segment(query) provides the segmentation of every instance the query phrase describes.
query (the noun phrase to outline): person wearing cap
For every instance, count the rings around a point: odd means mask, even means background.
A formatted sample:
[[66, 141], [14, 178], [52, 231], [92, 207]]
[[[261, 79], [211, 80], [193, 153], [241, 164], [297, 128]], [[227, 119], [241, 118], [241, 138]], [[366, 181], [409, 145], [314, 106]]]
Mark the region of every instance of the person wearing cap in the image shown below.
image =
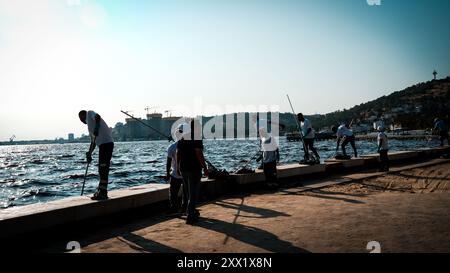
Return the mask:
[[384, 171], [389, 171], [389, 165], [388, 152], [389, 148], [388, 143], [388, 138], [385, 132], [385, 130], [384, 126], [378, 126], [377, 131], [378, 129], [378, 135], [377, 139], [378, 145], [378, 152], [380, 155], [380, 166], [379, 170], [383, 172]]
[[444, 121], [442, 119], [436, 118], [434, 121], [434, 131], [439, 135], [441, 143], [441, 147], [444, 146], [444, 141], [447, 140], [447, 142], [450, 146], [450, 141], [449, 137], [448, 128]]
[[341, 149], [342, 147], [343, 155], [344, 157], [348, 157], [346, 151], [346, 146], [350, 143], [353, 149], [355, 157], [358, 157], [357, 151], [355, 143], [355, 137], [353, 132], [349, 127], [351, 126], [348, 124], [344, 124], [336, 128], [334, 125], [332, 129], [335, 134], [336, 132], [337, 140], [337, 144], [336, 151], [338, 151], [342, 140], [342, 142]]
[[279, 147], [277, 142], [273, 136], [267, 131], [267, 120], [261, 119], [256, 123], [260, 138], [260, 142], [262, 154], [256, 161], [262, 161], [263, 172], [265, 176], [266, 184], [269, 188], [278, 188], [277, 169], [277, 163], [280, 159]]
[[301, 112], [297, 116], [298, 120], [299, 120], [302, 132], [305, 145], [307, 148], [305, 151], [305, 159], [309, 161], [309, 151], [312, 151], [315, 156], [315, 163], [320, 163], [320, 157], [317, 151], [314, 146], [315, 134], [314, 130], [311, 123], [309, 119], [305, 118]]
[[188, 203], [186, 224], [190, 224], [191, 225], [195, 223], [199, 220], [200, 213], [196, 208], [199, 191], [200, 182], [202, 177], [202, 169], [206, 177], [209, 175], [208, 170], [204, 156], [203, 151], [204, 148], [202, 138], [202, 125], [198, 119], [192, 119], [189, 132], [183, 132], [183, 137], [178, 142], [176, 154], [177, 164], [178, 162], [178, 172], [182, 175], [184, 182], [188, 187]]
[[108, 199], [107, 191], [108, 183], [108, 179], [110, 168], [110, 164], [114, 147], [114, 143], [111, 130], [101, 116], [93, 111], [83, 110], [79, 112], [79, 118], [82, 123], [87, 124], [90, 137], [91, 137], [91, 144], [89, 150], [86, 154], [86, 158], [89, 164], [92, 160], [92, 154], [97, 145], [99, 148], [99, 164], [98, 168], [100, 180], [97, 190], [91, 200], [104, 200]]
[[[189, 124], [183, 123], [176, 128], [173, 133], [173, 139], [176, 141], [168, 147], [167, 153], [166, 172], [166, 180], [169, 181], [170, 186], [169, 193], [170, 212], [174, 213], [177, 212], [186, 212], [188, 200], [187, 195], [187, 191], [188, 187], [178, 170], [178, 164], [176, 154], [178, 142], [183, 136], [184, 132], [189, 133]], [[179, 194], [180, 188], [182, 188], [181, 200], [180, 201]]]

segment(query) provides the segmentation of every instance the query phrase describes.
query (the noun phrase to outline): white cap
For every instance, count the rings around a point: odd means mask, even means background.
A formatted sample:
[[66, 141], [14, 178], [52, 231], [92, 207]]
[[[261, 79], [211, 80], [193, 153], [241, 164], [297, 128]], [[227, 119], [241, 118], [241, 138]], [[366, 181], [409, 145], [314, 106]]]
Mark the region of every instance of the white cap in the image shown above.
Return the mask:
[[175, 135], [177, 139], [180, 139], [187, 135], [189, 135], [191, 133], [191, 129], [189, 124], [185, 123], [180, 123], [182, 124], [179, 124], [175, 131]]

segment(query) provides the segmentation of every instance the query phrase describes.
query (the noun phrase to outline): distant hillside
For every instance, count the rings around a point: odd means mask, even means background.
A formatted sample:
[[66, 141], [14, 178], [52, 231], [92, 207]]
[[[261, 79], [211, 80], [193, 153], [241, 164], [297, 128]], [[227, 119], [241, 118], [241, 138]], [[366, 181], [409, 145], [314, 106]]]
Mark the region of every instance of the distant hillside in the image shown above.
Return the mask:
[[370, 125], [376, 119], [383, 118], [389, 123], [401, 125], [403, 127], [414, 129], [424, 129], [432, 127], [434, 118], [437, 117], [443, 118], [449, 121], [450, 113], [450, 76], [444, 79], [420, 83], [400, 91], [395, 92], [387, 96], [384, 96], [372, 101], [355, 106], [351, 109], [333, 112], [328, 114], [310, 117], [313, 124], [316, 129], [330, 126], [354, 119], [355, 125], [360, 123]]

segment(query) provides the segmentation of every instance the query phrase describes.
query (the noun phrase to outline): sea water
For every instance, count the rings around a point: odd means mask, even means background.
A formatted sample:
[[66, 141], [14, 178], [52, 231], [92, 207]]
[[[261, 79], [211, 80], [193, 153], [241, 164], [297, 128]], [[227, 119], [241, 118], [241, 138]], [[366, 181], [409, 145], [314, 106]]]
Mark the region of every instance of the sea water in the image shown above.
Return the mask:
[[[20, 145], [0, 146], [0, 208], [4, 208], [54, 200], [72, 196], [80, 195], [86, 165], [85, 154], [88, 149], [89, 144], [77, 144]], [[168, 141], [149, 141], [145, 142], [116, 142], [111, 165], [109, 189], [117, 189], [152, 183], [166, 183], [164, 179], [168, 145]], [[229, 172], [242, 168], [250, 158], [256, 154], [259, 149], [257, 140], [204, 140], [205, 156], [217, 169], [225, 169]], [[280, 150], [280, 164], [297, 163], [303, 156], [300, 142], [289, 142], [282, 136], [279, 140]], [[390, 140], [390, 151], [409, 150], [425, 147], [437, 147], [440, 143], [435, 140], [428, 141]], [[94, 159], [88, 171], [85, 189], [85, 194], [92, 194], [95, 190], [99, 181], [97, 166], [98, 148], [94, 153]], [[322, 160], [335, 156], [336, 141], [317, 141], [316, 145]], [[357, 141], [357, 147], [360, 155], [375, 153], [377, 148], [375, 140]], [[254, 160], [247, 166], [251, 168], [258, 168], [258, 164]], [[347, 151], [349, 155], [353, 153], [349, 144]]]

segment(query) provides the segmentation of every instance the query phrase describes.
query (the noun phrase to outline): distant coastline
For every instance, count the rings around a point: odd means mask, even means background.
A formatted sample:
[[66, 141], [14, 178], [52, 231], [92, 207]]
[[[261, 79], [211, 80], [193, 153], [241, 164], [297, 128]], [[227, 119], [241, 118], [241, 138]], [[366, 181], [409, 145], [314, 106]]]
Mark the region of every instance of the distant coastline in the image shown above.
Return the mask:
[[60, 144], [85, 143], [89, 143], [89, 140], [77, 140], [73, 141], [63, 140], [29, 140], [27, 141], [14, 141], [12, 142], [8, 141], [0, 142], [0, 146], [7, 146], [12, 145], [10, 146], [19, 145], [33, 145], [52, 144]]
[[[40, 145], [63, 144], [78, 144], [87, 143], [91, 142], [87, 139], [81, 139], [79, 140], [70, 141], [66, 140], [40, 140], [18, 141], [11, 142], [7, 141], [0, 142], [0, 146], [10, 146], [33, 145]], [[400, 140], [412, 140], [427, 139], [429, 140], [438, 138], [438, 136], [432, 135], [428, 132], [421, 130], [414, 130], [410, 132], [396, 133], [388, 133], [389, 137], [393, 139]], [[137, 139], [133, 140], [125, 140], [117, 141], [117, 143], [140, 142], [163, 141], [168, 141], [163, 139]], [[363, 140], [374, 139], [378, 136], [373, 133], [368, 133], [364, 134], [357, 134], [356, 136], [357, 140]], [[299, 138], [296, 138], [294, 133], [294, 136], [288, 135], [280, 135], [280, 137], [285, 137], [289, 141], [299, 141]], [[334, 136], [335, 135], [323, 138], [320, 137], [316, 139], [317, 141], [334, 139]], [[233, 140], [238, 140], [242, 138], [233, 138]], [[216, 139], [219, 140], [228, 140], [226, 139]]]

